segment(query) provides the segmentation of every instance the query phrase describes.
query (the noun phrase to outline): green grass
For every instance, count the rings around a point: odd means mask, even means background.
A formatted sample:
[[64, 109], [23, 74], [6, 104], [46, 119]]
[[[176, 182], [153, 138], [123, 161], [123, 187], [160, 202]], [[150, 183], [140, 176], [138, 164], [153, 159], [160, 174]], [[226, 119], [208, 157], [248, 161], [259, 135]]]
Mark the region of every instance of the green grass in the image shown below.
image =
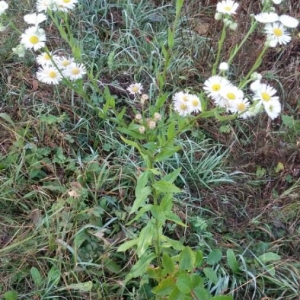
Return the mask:
[[[124, 287], [124, 278], [136, 261], [134, 252], [120, 253], [116, 250], [122, 242], [137, 235], [149, 220], [146, 214], [141, 223], [128, 225], [137, 177], [143, 167], [141, 158], [131, 146], [124, 145], [113, 121], [100, 119], [92, 108], [75, 95], [72, 104], [70, 91], [62, 87], [54, 89], [36, 82], [34, 56], [28, 53], [23, 60], [11, 55], [11, 48], [17, 45], [19, 37], [13, 38], [5, 31], [1, 38], [1, 59], [0, 89], [2, 96], [0, 122], [1, 141], [0, 156], [0, 299], [151, 299], [151, 286], [140, 278], [132, 280]], [[248, 121], [234, 121], [227, 127], [216, 121], [203, 121], [190, 131], [177, 138], [177, 143], [183, 148], [176, 155], [157, 165], [165, 174], [181, 167], [182, 171], [176, 183], [184, 191], [176, 196], [174, 212], [189, 226], [185, 229], [168, 223], [165, 234], [195, 248], [200, 248], [206, 256], [214, 249], [222, 250], [222, 259], [214, 268], [218, 279], [216, 283], [208, 281], [207, 286], [213, 293], [232, 292], [235, 299], [286, 299], [294, 300], [299, 298], [299, 269], [300, 211], [298, 202], [300, 189], [299, 174], [299, 122], [298, 115], [300, 100], [295, 91], [298, 80], [294, 75], [294, 82], [279, 68], [280, 57], [276, 57], [270, 78], [282, 81], [282, 96], [286, 102], [282, 123], [268, 123], [264, 117]], [[134, 107], [126, 92], [127, 86], [134, 81], [141, 81], [152, 98], [158, 95], [157, 74], [163, 70], [165, 63], [161, 48], [167, 45], [167, 31], [174, 18], [175, 8], [171, 1], [158, 6], [152, 1], [92, 1], [82, 0], [71, 20], [72, 29], [82, 48], [82, 60], [89, 65], [93, 64], [99, 86], [108, 88], [115, 97], [118, 108], [128, 107], [125, 114], [128, 119], [132, 118]], [[167, 73], [166, 91], [169, 95], [184, 88], [199, 92], [213, 62], [212, 47], [216, 42], [214, 32], [202, 37], [194, 31], [191, 24], [198, 14], [187, 2], [176, 33], [175, 46]], [[11, 13], [21, 19], [25, 12], [31, 11], [33, 1], [23, 1], [21, 8], [13, 3]], [[65, 43], [58, 38], [58, 33], [53, 29], [50, 34], [53, 48], [65, 48]], [[238, 265], [237, 271], [228, 260], [228, 249], [233, 249]], [[205, 18], [213, 20], [212, 4], [202, 9]], [[101, 107], [105, 100], [92, 94], [90, 99]], [[279, 256], [269, 260], [261, 256], [269, 251]], [[198, 64], [204, 56], [208, 58], [203, 66]], [[283, 163], [283, 169], [275, 171], [278, 163]], [[235, 72], [247, 67], [241, 63]]]

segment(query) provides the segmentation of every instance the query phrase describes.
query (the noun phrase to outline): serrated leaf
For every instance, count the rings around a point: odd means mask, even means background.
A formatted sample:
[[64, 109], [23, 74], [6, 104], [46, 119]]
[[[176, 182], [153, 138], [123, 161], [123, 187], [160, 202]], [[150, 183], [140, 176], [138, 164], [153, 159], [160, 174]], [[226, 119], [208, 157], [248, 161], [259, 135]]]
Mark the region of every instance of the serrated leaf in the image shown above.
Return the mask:
[[158, 181], [153, 184], [153, 188], [155, 188], [158, 192], [169, 193], [179, 193], [182, 191], [172, 183], [163, 180], [159, 180], [161, 181]]
[[228, 249], [226, 255], [227, 253], [227, 261], [228, 265], [235, 274], [239, 272], [240, 270], [237, 262], [236, 257], [233, 250], [232, 249]]
[[215, 284], [218, 282], [218, 278], [216, 272], [215, 273], [214, 269], [210, 268], [204, 268], [203, 271], [205, 275], [209, 280]]
[[185, 247], [182, 251], [179, 256], [179, 267], [181, 270], [192, 271], [195, 267], [195, 257], [194, 253], [190, 247]]
[[172, 259], [168, 254], [164, 253], [163, 254], [162, 261], [162, 265], [164, 269], [167, 273], [168, 274], [172, 274], [174, 272], [175, 268], [174, 263]]
[[158, 296], [166, 296], [170, 294], [174, 289], [176, 285], [176, 283], [174, 279], [170, 277], [166, 277], [168, 278], [162, 280], [152, 291], [152, 292]]
[[192, 284], [191, 280], [189, 276], [185, 274], [183, 274], [179, 276], [176, 281], [176, 285], [179, 291], [185, 294], [189, 294], [191, 292], [192, 288]]
[[134, 201], [132, 208], [130, 212], [130, 214], [132, 214], [138, 210], [139, 208], [143, 206], [146, 200], [151, 193], [152, 191], [150, 187], [149, 186], [145, 186], [147, 187], [144, 187], [138, 191], [136, 199]]
[[265, 253], [259, 256], [258, 258], [262, 263], [266, 263], [270, 261], [276, 261], [282, 259], [280, 258], [282, 257], [277, 254], [272, 252], [268, 252], [266, 253]]
[[133, 278], [139, 277], [146, 273], [146, 271], [149, 265], [156, 257], [157, 256], [153, 253], [145, 253], [136, 263], [132, 268], [125, 278], [125, 282], [124, 285], [126, 283]]
[[207, 264], [213, 265], [218, 263], [221, 260], [222, 256], [222, 252], [218, 249], [213, 250], [208, 256], [207, 259]]

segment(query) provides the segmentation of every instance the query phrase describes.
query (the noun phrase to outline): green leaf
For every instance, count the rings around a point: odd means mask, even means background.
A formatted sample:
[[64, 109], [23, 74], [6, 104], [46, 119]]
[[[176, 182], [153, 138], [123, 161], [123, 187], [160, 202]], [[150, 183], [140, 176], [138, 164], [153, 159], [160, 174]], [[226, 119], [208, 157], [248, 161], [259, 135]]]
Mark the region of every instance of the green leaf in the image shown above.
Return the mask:
[[[165, 103], [168, 98], [168, 94], [166, 93], [164, 94], [157, 99], [155, 106], [158, 111]], [[160, 79], [158, 80], [164, 80], [162, 79], [158, 78]]]
[[183, 274], [179, 276], [176, 281], [176, 285], [179, 291], [185, 294], [189, 294], [191, 292], [192, 288], [192, 283], [190, 278], [187, 274]]
[[157, 154], [155, 158], [155, 162], [158, 162], [163, 161], [172, 156], [181, 149], [181, 146], [175, 146], [171, 147], [167, 147], [162, 150], [159, 154]]
[[136, 251], [138, 256], [141, 257], [147, 250], [151, 244], [152, 240], [155, 235], [155, 231], [154, 224], [151, 222], [150, 222], [142, 229], [138, 238], [137, 249]]
[[136, 197], [138, 197], [138, 195], [139, 191], [147, 185], [149, 178], [149, 171], [144, 171], [146, 172], [142, 172], [139, 176], [137, 180], [135, 192]]
[[170, 121], [169, 126], [168, 124], [167, 134], [168, 140], [170, 140], [174, 139], [175, 135], [176, 137], [176, 132], [175, 121], [173, 117]]
[[191, 277], [192, 285], [193, 288], [200, 287], [204, 287], [204, 281], [202, 277], [201, 277], [197, 274], [191, 274], [190, 277]]
[[17, 293], [14, 291], [7, 291], [4, 295], [5, 300], [17, 300]]
[[149, 204], [147, 204], [143, 206], [137, 213], [135, 217], [136, 218], [134, 218], [125, 225], [130, 225], [134, 222], [138, 220], [148, 211], [152, 209], [153, 205]]
[[37, 268], [33, 267], [30, 269], [30, 273], [35, 285], [37, 286], [35, 287], [40, 287], [42, 285], [43, 281], [43, 279], [41, 275], [40, 274], [40, 273]]
[[203, 254], [201, 250], [197, 250], [195, 253], [195, 267], [200, 267], [202, 265], [203, 261]]
[[163, 211], [171, 211], [173, 203], [173, 195], [168, 193], [166, 194], [165, 194], [161, 201], [160, 206]]
[[162, 265], [164, 269], [167, 273], [168, 274], [173, 274], [173, 273], [175, 269], [174, 263], [172, 259], [168, 254], [164, 253], [163, 254], [162, 261]]
[[112, 273], [116, 274], [120, 273], [121, 269], [121, 268], [116, 262], [111, 259], [108, 258], [103, 261], [103, 262], [105, 269], [106, 269]]
[[93, 285], [92, 281], [87, 281], [89, 282], [82, 282], [68, 285], [62, 288], [58, 289], [58, 291], [71, 290], [75, 290], [83, 292], [88, 292], [92, 290]]
[[295, 121], [293, 117], [294, 116], [282, 115], [281, 116], [282, 122], [285, 126], [289, 128], [293, 128], [295, 123]]
[[204, 288], [202, 287], [196, 287], [193, 291], [194, 296], [198, 297], [195, 299], [207, 300], [211, 300], [212, 298], [211, 294]]
[[168, 28], [168, 46], [171, 50], [174, 46], [174, 33], [171, 28]]
[[237, 262], [236, 257], [233, 250], [232, 249], [228, 249], [227, 252], [227, 263], [228, 265], [235, 274], [239, 272], [240, 270]]
[[276, 261], [282, 259], [280, 258], [282, 257], [277, 254], [272, 252], [268, 252], [266, 253], [265, 253], [259, 256], [258, 258], [262, 263], [266, 263], [270, 261]]
[[131, 240], [124, 243], [118, 247], [117, 252], [124, 252], [136, 245], [138, 243], [138, 239], [137, 238], [132, 240]]
[[205, 275], [209, 280], [215, 284], [218, 282], [218, 278], [216, 272], [215, 273], [214, 269], [210, 268], [204, 268], [203, 271]]
[[166, 193], [179, 193], [182, 191], [172, 183], [162, 180], [161, 180], [154, 183], [153, 186], [157, 191], [165, 194]]
[[55, 286], [59, 283], [61, 275], [60, 270], [57, 268], [53, 266], [51, 266], [53, 267], [49, 270], [47, 278], [48, 283]]
[[179, 217], [174, 213], [171, 211], [166, 211], [165, 214], [166, 219], [171, 221], [181, 226], [186, 227], [187, 227], [187, 225], [183, 223]]
[[219, 295], [221, 296], [216, 296], [211, 299], [213, 300], [233, 300], [234, 299], [233, 296], [227, 296]]
[[166, 242], [163, 246], [164, 247], [165, 247], [169, 248], [170, 246], [174, 248], [176, 250], [180, 251], [185, 248], [184, 247], [184, 246], [181, 241], [175, 240], [172, 239], [165, 236], [163, 236], [160, 238]]
[[182, 251], [179, 256], [179, 267], [181, 270], [192, 271], [195, 267], [195, 257], [194, 253], [190, 247], [185, 247]]
[[143, 206], [146, 200], [151, 193], [152, 191], [150, 187], [149, 186], [145, 186], [147, 187], [144, 187], [140, 190], [137, 193], [137, 197], [134, 201], [133, 205], [131, 209], [130, 214], [132, 214], [138, 210], [141, 206]]
[[[186, 300], [186, 295], [180, 292], [178, 288], [176, 287], [172, 292], [168, 298], [168, 300]], [[188, 299], [191, 300], [191, 298]]]
[[15, 124], [12, 120], [10, 116], [6, 113], [0, 113], [0, 118], [1, 118], [12, 125], [14, 128], [15, 126]]
[[174, 279], [170, 277], [166, 277], [168, 278], [162, 280], [152, 291], [155, 294], [159, 296], [166, 296], [170, 294], [174, 289], [176, 285], [176, 283]]
[[221, 250], [217, 249], [214, 250], [208, 255], [207, 260], [207, 264], [213, 265], [218, 263], [221, 259], [222, 258], [222, 254]]
[[165, 182], [173, 183], [177, 178], [180, 174], [182, 168], [177, 168], [179, 169], [176, 169], [172, 172], [163, 177], [162, 180], [167, 181]]
[[147, 269], [148, 268], [150, 263], [156, 258], [156, 256], [155, 254], [150, 252], [151, 253], [145, 253], [137, 262], [132, 268], [125, 278], [125, 284], [130, 280], [133, 278], [139, 277], [146, 273]]

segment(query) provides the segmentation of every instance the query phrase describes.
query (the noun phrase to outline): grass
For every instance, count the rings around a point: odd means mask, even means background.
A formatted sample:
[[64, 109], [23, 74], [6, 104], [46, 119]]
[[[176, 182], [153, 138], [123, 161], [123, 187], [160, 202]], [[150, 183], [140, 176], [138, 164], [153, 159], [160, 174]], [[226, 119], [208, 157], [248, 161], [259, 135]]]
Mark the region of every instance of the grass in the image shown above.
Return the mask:
[[[18, 36], [11, 38], [10, 32], [2, 32], [0, 88], [2, 96], [0, 120], [1, 136], [0, 159], [0, 299], [151, 299], [151, 287], [141, 279], [134, 279], [125, 286], [124, 279], [137, 258], [131, 250], [126, 255], [116, 251], [122, 241], [135, 236], [149, 220], [146, 215], [140, 224], [128, 224], [137, 176], [143, 167], [140, 157], [132, 147], [123, 143], [113, 122], [100, 119], [92, 108], [62, 86], [56, 89], [40, 84], [35, 77], [36, 67], [33, 56], [28, 52], [23, 60], [11, 54], [11, 48], [17, 45]], [[293, 41], [284, 51], [270, 50], [266, 61], [261, 68], [281, 90], [281, 96], [285, 103], [283, 116], [271, 123], [263, 116], [252, 120], [223, 123], [205, 120], [198, 123], [193, 130], [177, 138], [182, 150], [171, 158], [158, 164], [165, 174], [181, 166], [181, 174], [176, 183], [184, 191], [176, 197], [174, 210], [189, 227], [184, 229], [168, 224], [166, 231], [169, 236], [195, 248], [200, 247], [207, 256], [215, 248], [222, 252], [222, 259], [214, 268], [217, 275], [217, 282], [208, 281], [207, 286], [213, 292], [233, 292], [235, 299], [288, 299], [295, 300], [299, 298], [299, 263], [300, 216], [299, 201], [300, 184], [299, 177], [299, 82], [297, 53], [300, 39], [295, 36]], [[152, 96], [157, 95], [157, 74], [163, 70], [165, 62], [161, 49], [167, 45], [167, 32], [173, 21], [175, 8], [172, 2], [138, 1], [92, 1], [82, 0], [71, 20], [72, 30], [80, 43], [83, 53], [82, 58], [88, 65], [93, 63], [99, 86], [108, 88], [115, 97], [118, 108], [126, 106], [136, 110], [126, 91], [127, 86], [134, 81], [141, 81]], [[213, 18], [215, 1], [208, 1], [201, 7], [195, 0], [185, 5], [176, 36], [172, 60], [167, 72], [166, 90], [169, 95], [183, 88], [200, 92], [202, 83], [210, 74], [210, 68], [213, 63], [218, 27]], [[253, 50], [250, 46], [239, 55], [234, 73], [244, 73], [254, 59]], [[33, 1], [23, 1], [20, 7], [12, 3], [11, 14], [18, 20], [32, 8]], [[64, 49], [65, 45], [54, 28], [49, 32], [52, 47]], [[300, 10], [295, 2], [287, 1], [282, 10], [293, 15]], [[242, 37], [244, 27], [228, 39], [228, 47]], [[228, 258], [230, 248], [234, 251], [239, 269], [234, 268]], [[252, 1], [242, 1], [242, 19]], [[104, 99], [91, 94], [92, 102], [103, 106]], [[199, 19], [203, 20], [203, 28], [194, 28]], [[126, 115], [129, 119], [134, 112], [127, 108]], [[278, 256], [264, 257], [267, 252]], [[254, 41], [253, 48], [259, 41], [259, 35]], [[20, 28], [25, 27], [21, 21], [17, 21]]]

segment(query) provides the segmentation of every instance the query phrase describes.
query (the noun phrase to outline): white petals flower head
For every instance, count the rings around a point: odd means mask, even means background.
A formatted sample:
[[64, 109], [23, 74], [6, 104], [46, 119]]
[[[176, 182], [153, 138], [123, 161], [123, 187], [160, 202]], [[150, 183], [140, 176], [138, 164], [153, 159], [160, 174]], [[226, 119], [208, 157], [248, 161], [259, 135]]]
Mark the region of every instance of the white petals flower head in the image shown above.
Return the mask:
[[250, 90], [254, 92], [258, 91], [259, 90], [261, 85], [261, 81], [260, 80], [257, 80], [253, 81], [250, 85]]
[[[221, 93], [220, 93], [222, 97], [226, 99], [226, 100], [230, 102], [233, 101], [241, 100], [244, 96], [244, 94], [242, 90], [241, 90], [237, 87], [233, 85], [227, 85], [222, 91]], [[229, 105], [231, 105], [230, 103]]]
[[288, 28], [294, 28], [298, 27], [299, 23], [299, 21], [295, 18], [292, 17], [288, 15], [281, 15], [279, 18], [279, 22], [280, 20], [281, 24]]
[[0, 15], [4, 14], [5, 12], [8, 8], [9, 7], [6, 1], [0, 1]]
[[45, 31], [42, 29], [34, 26], [27, 29], [25, 31], [21, 36], [21, 44], [23, 44], [24, 45], [26, 49], [32, 49], [36, 51], [37, 50], [45, 46], [46, 37], [45, 35]]
[[[236, 101], [230, 102], [229, 110], [233, 113], [244, 114], [250, 105], [250, 101], [249, 103], [248, 99], [244, 98], [245, 99], [239, 99]], [[245, 118], [245, 115], [242, 117]]]
[[54, 11], [57, 10], [55, 5], [54, 0], [38, 0], [36, 4], [37, 10], [38, 12], [50, 10]]
[[153, 116], [153, 119], [156, 121], [160, 121], [162, 117], [160, 113], [156, 112], [155, 112]]
[[129, 93], [133, 95], [140, 94], [142, 93], [143, 88], [141, 83], [134, 83], [130, 85], [127, 89], [128, 92], [129, 90]]
[[36, 74], [38, 80], [44, 83], [52, 85], [57, 85], [62, 80], [62, 76], [56, 68], [52, 66], [45, 66], [38, 69], [38, 70]]
[[53, 64], [52, 59], [55, 63], [57, 59], [57, 56], [51, 54], [53, 53], [49, 52], [49, 54], [46, 52], [44, 52], [39, 55], [38, 55], [36, 59], [38, 64], [42, 66], [53, 66]]
[[229, 68], [229, 66], [227, 62], [222, 62], [221, 64], [220, 62], [219, 69], [221, 71], [227, 71]]
[[276, 13], [270, 12], [263, 12], [257, 15], [255, 15], [255, 18], [257, 22], [262, 23], [272, 23], [278, 21], [279, 17]]
[[55, 4], [58, 10], [66, 12], [70, 10], [74, 9], [75, 5], [78, 1], [79, 0], [54, 0], [55, 2]]
[[201, 105], [201, 103], [199, 97], [193, 94], [192, 94], [188, 96], [188, 99], [190, 107], [191, 112], [193, 112], [197, 113], [202, 110]]
[[209, 78], [204, 82], [204, 86], [203, 88], [206, 93], [210, 96], [215, 96], [219, 95], [222, 89], [230, 83], [226, 78], [216, 75]]
[[79, 79], [81, 79], [86, 73], [86, 69], [84, 65], [82, 64], [72, 63], [64, 70], [63, 71], [63, 75], [73, 81]]
[[55, 62], [60, 69], [65, 69], [71, 64], [75, 62], [74, 59], [74, 58], [63, 56], [59, 57], [57, 56], [54, 58]]
[[255, 94], [253, 98], [254, 100], [258, 100], [264, 103], [272, 101], [278, 101], [279, 99], [279, 97], [274, 95], [278, 92], [274, 88], [267, 84], [261, 83], [259, 87], [255, 92]]
[[36, 26], [41, 23], [45, 21], [47, 18], [47, 16], [43, 13], [34, 13], [30, 14], [24, 15], [24, 21], [28, 24], [36, 25]]
[[231, 15], [236, 13], [237, 7], [238, 9], [239, 4], [231, 0], [223, 0], [217, 4], [217, 12], [224, 14], [226, 14]]
[[280, 4], [281, 4], [282, 0], [272, 0], [273, 3], [277, 5]]
[[173, 100], [174, 110], [181, 116], [186, 116], [190, 114], [191, 112], [191, 108], [189, 100], [189, 95], [186, 93], [182, 92], [178, 92], [173, 96]]
[[281, 111], [281, 105], [279, 101], [280, 100], [272, 100], [274, 101], [264, 102], [263, 105], [265, 110], [268, 115], [272, 120], [278, 117]]
[[265, 31], [267, 34], [267, 39], [271, 42], [273, 41], [281, 45], [284, 45], [290, 42], [291, 41], [291, 37], [286, 31], [282, 24], [278, 23], [280, 22], [274, 22], [276, 23], [267, 24], [265, 27]]

